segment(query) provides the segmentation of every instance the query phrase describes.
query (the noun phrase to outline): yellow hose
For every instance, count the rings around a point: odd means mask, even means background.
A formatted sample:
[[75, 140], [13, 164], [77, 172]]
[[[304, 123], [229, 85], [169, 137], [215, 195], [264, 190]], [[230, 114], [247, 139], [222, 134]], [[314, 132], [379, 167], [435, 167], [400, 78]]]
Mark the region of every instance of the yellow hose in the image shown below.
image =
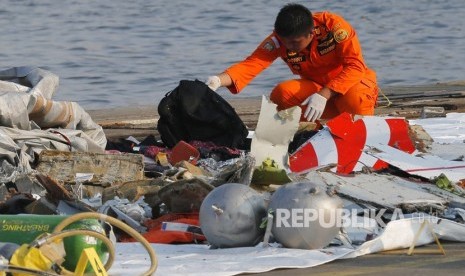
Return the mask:
[[[57, 239], [61, 239], [72, 236], [79, 235], [91, 236], [101, 240], [105, 245], [109, 253], [109, 257], [107, 261], [104, 266], [105, 270], [108, 271], [111, 267], [114, 261], [115, 257], [115, 249], [113, 244], [109, 238], [102, 234], [98, 232], [92, 230], [80, 229], [72, 229], [70, 230], [66, 230], [59, 232], [55, 232], [45, 237], [40, 238], [33, 242], [30, 246], [35, 246], [34, 242], [37, 243], [39, 248], [44, 245], [51, 243]], [[74, 272], [69, 271], [62, 267], [62, 271], [64, 275], [74, 275]]]
[[[66, 227], [74, 222], [84, 219], [88, 219], [92, 218], [107, 222], [116, 227], [122, 230], [128, 234], [133, 238], [140, 242], [147, 251], [150, 257], [151, 265], [149, 269], [141, 275], [147, 276], [152, 275], [156, 270], [158, 265], [158, 261], [156, 256], [155, 251], [150, 244], [142, 235], [132, 228], [126, 224], [121, 221], [110, 216], [99, 213], [87, 212], [83, 213], [79, 213], [75, 215], [69, 217], [60, 222], [54, 229], [53, 233], [57, 233], [62, 231]], [[107, 249], [114, 248], [113, 245]], [[108, 264], [110, 260], [106, 263]]]

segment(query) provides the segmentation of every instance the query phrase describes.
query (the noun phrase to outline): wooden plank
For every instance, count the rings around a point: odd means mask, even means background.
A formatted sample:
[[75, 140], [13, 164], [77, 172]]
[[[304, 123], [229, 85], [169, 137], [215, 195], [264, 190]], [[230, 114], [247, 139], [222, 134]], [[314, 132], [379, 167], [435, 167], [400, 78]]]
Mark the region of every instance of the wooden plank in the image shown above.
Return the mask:
[[397, 92], [391, 93], [384, 93], [391, 99], [412, 99], [416, 98], [435, 97], [440, 97], [438, 98], [447, 97], [465, 97], [465, 91], [453, 91], [453, 92], [442, 90], [438, 90], [440, 91], [429, 91], [417, 92], [401, 93]]
[[144, 169], [143, 156], [139, 154], [107, 154], [80, 152], [65, 152], [44, 150], [39, 156], [38, 163], [36, 170], [62, 183], [69, 184], [75, 184], [75, 173], [94, 173], [93, 177], [90, 182], [95, 185], [99, 185], [105, 187], [120, 183], [144, 179]]
[[144, 119], [122, 120], [107, 120], [99, 122], [99, 125], [106, 129], [141, 129], [156, 128], [157, 122], [158, 122], [158, 118], [154, 118], [150, 119]]

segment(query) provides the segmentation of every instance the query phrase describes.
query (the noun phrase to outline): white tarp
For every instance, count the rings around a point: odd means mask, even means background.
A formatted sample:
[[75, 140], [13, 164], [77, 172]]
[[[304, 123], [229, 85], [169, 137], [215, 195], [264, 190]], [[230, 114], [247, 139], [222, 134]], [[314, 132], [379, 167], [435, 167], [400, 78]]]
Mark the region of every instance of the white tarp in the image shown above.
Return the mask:
[[[421, 125], [426, 132], [432, 137], [435, 143], [444, 144], [460, 144], [465, 147], [465, 113], [448, 113], [445, 118], [429, 118], [413, 120], [409, 120], [410, 125]], [[462, 154], [465, 154], [463, 151]]]
[[54, 94], [57, 90], [59, 83], [59, 77], [49, 71], [34, 67], [23, 66], [19, 67], [14, 67], [0, 71], [0, 92], [27, 92], [30, 94], [43, 96], [47, 99], [51, 99]]
[[[214, 249], [210, 250], [207, 245], [179, 245], [153, 244], [159, 263], [155, 275], [167, 275], [174, 276], [178, 275], [201, 276], [212, 276], [235, 275], [243, 273], [255, 273], [264, 272], [279, 268], [301, 268], [317, 266], [343, 257], [348, 254], [353, 252], [353, 249], [341, 248], [332, 248], [325, 250], [313, 250], [291, 249], [271, 247], [245, 247], [225, 249]], [[148, 268], [150, 263], [144, 250], [139, 244], [129, 243], [117, 243], [116, 252], [124, 252], [124, 255], [117, 254], [116, 260], [113, 266], [109, 271], [110, 275], [128, 275], [129, 272], [133, 275], [139, 275]]]
[[[291, 249], [261, 246], [211, 250], [205, 245], [174, 245], [156, 244], [152, 245], [156, 252], [158, 260], [158, 268], [155, 275], [225, 276], [246, 273], [255, 273], [264, 272], [279, 268], [303, 268], [317, 266], [340, 258], [352, 258], [381, 251], [408, 248], [413, 244], [415, 236], [424, 220], [417, 218], [410, 218], [390, 222], [380, 236], [363, 244], [355, 249], [340, 247], [331, 247], [321, 250], [311, 250]], [[125, 275], [129, 274], [138, 275], [146, 270], [150, 263], [148, 256], [141, 245], [134, 243], [117, 243], [117, 257], [115, 263], [109, 271], [111, 275]], [[435, 234], [444, 240], [465, 242], [465, 225], [442, 219], [430, 218]], [[432, 243], [434, 238], [428, 227], [424, 227], [415, 244], [417, 246]]]
[[28, 165], [24, 158], [33, 159], [33, 152], [38, 152], [44, 149], [52, 149], [68, 151], [80, 151], [103, 152], [107, 142], [105, 135], [101, 126], [94, 122], [86, 111], [75, 102], [53, 101], [51, 98], [58, 88], [59, 79], [56, 75], [48, 71], [33, 67], [14, 67], [0, 72], [0, 156], [14, 165]]

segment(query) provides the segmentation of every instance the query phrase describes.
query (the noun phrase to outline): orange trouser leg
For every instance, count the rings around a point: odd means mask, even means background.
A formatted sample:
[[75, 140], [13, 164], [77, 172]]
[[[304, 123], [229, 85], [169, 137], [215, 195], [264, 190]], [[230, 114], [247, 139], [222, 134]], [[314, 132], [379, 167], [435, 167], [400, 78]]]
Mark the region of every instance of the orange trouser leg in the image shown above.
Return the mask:
[[[355, 85], [343, 95], [339, 94], [335, 96], [328, 101], [324, 112], [322, 116], [323, 119], [331, 119], [344, 112], [347, 112], [351, 114], [368, 115], [373, 115], [377, 97], [378, 88], [374, 85], [368, 86], [361, 82], [361, 83]], [[286, 109], [294, 106], [298, 106], [309, 96], [319, 91], [322, 87], [322, 86], [310, 80], [302, 79], [295, 79], [285, 81], [277, 85], [272, 91], [270, 96], [270, 100], [277, 105], [278, 110]], [[301, 106], [304, 113], [306, 106]], [[301, 120], [305, 120], [302, 116]]]
[[[322, 86], [317, 83], [310, 80], [298, 79], [292, 79], [279, 83], [272, 91], [270, 95], [270, 100], [277, 105], [277, 109], [280, 110], [286, 109], [295, 106], [300, 106], [303, 101], [309, 96], [321, 90]], [[303, 110], [302, 111], [301, 121], [305, 121], [303, 114], [305, 110], [305, 106], [301, 106]]]
[[355, 115], [373, 115], [376, 104], [378, 93], [378, 87], [374, 85], [367, 86], [364, 82], [360, 82], [351, 88], [343, 95], [337, 95], [328, 101], [334, 106], [334, 110], [337, 110], [338, 114], [331, 113], [327, 106], [324, 112], [328, 111], [328, 117], [330, 118], [334, 117], [333, 114], [336, 116], [341, 113], [346, 112]]

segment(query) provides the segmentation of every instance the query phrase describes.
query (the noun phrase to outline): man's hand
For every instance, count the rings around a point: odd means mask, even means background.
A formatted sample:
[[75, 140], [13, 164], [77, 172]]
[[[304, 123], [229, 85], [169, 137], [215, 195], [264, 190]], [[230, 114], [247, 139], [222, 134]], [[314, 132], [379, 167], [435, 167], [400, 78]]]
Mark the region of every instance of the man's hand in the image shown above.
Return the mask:
[[221, 88], [221, 81], [219, 77], [217, 76], [210, 76], [205, 82], [205, 83], [211, 90], [216, 91], [220, 86]]
[[322, 96], [318, 93], [313, 94], [303, 101], [301, 105], [307, 105], [307, 107], [305, 111], [304, 116], [307, 120], [308, 121], [313, 122], [321, 117], [325, 108], [327, 100], [326, 98]]

